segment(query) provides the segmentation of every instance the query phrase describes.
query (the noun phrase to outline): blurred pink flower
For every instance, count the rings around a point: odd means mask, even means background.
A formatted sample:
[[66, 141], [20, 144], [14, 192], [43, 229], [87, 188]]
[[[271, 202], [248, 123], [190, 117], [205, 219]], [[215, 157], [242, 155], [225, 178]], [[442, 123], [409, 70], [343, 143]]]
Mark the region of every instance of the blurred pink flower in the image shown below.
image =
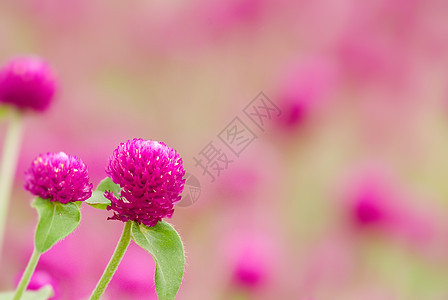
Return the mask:
[[420, 197], [418, 197], [400, 183], [392, 172], [386, 168], [377, 166], [365, 166], [353, 172], [348, 178], [343, 189], [342, 199], [345, 209], [345, 213], [354, 229], [359, 230], [361, 233], [367, 229], [373, 229], [381, 234], [398, 240], [402, 240], [415, 246], [429, 246], [439, 242], [443, 229], [438, 215], [427, 201], [418, 201]]
[[331, 98], [330, 94], [334, 89], [338, 78], [335, 66], [328, 58], [315, 56], [291, 62], [290, 61], [280, 78], [279, 90], [275, 99], [283, 113], [278, 120], [281, 125], [288, 129], [293, 129], [301, 126], [320, 110], [326, 106]]
[[353, 202], [351, 208], [352, 218], [356, 225], [362, 227], [385, 224], [391, 217], [391, 209], [390, 205], [394, 202], [388, 202], [389, 193], [383, 183], [377, 182], [378, 178], [371, 178], [369, 173], [368, 177], [360, 179], [361, 181], [357, 187], [357, 190], [353, 196]]
[[273, 238], [260, 232], [241, 229], [239, 232], [224, 239], [225, 251], [225, 255], [228, 262], [227, 266], [230, 268], [231, 284], [237, 287], [242, 287], [251, 290], [259, 290], [271, 284], [276, 258], [277, 251]]
[[262, 260], [263, 260], [258, 250], [254, 251], [255, 247], [247, 245], [241, 249], [238, 257], [236, 263], [233, 276], [235, 283], [236, 283], [249, 288], [256, 287], [261, 284], [263, 284], [266, 276]]
[[36, 56], [24, 56], [12, 59], [5, 64], [0, 71], [0, 103], [4, 103], [8, 105], [12, 105], [21, 110], [32, 110], [42, 112], [48, 109], [54, 97], [56, 89], [56, 79], [51, 69], [44, 60]]

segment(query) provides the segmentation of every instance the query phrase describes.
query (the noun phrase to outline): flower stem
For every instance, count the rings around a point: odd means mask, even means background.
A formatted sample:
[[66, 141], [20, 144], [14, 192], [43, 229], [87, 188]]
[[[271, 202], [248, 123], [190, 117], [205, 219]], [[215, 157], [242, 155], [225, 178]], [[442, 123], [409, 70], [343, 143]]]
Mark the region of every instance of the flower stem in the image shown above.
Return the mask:
[[22, 114], [19, 112], [12, 109], [9, 112], [9, 121], [10, 123], [6, 135], [2, 155], [0, 169], [0, 258], [2, 251], [5, 227], [10, 196], [14, 178], [22, 135]]
[[100, 299], [112, 278], [128, 247], [130, 242], [130, 231], [132, 222], [128, 221], [130, 222], [126, 222], [120, 239], [107, 267], [104, 272], [101, 278], [91, 296], [89, 300], [96, 300]]
[[15, 293], [13, 300], [20, 300], [29, 283], [32, 276], [39, 260], [41, 253], [34, 249], [33, 253], [23, 274]]

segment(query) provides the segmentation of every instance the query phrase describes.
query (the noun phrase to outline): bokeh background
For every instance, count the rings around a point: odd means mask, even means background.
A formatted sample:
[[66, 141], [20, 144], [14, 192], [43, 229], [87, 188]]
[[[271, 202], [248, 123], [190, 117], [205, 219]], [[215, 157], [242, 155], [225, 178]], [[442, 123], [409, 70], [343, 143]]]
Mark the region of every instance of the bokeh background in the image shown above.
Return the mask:
[[[0, 288], [12, 289], [30, 256], [37, 214], [30, 206], [32, 196], [23, 190], [23, 172], [38, 153], [62, 151], [79, 156], [87, 163], [94, 186], [103, 178], [108, 158], [119, 143], [135, 137], [163, 141], [181, 153], [187, 171], [200, 181], [201, 191], [198, 201], [180, 204], [171, 221], [184, 239], [187, 257], [186, 273], [177, 299], [272, 299], [317, 300], [448, 299], [448, 59], [448, 2], [444, 0], [296, 0], [202, 0], [180, 1], [31, 0], [0, 1], [0, 63], [20, 54], [36, 54], [47, 60], [59, 76], [57, 98], [48, 113], [28, 115], [8, 221], [6, 245], [1, 263]], [[82, 210], [83, 220], [77, 231], [41, 258], [36, 281], [51, 282], [56, 290], [56, 299], [85, 299], [93, 289], [114, 248], [122, 229], [121, 222], [106, 220], [110, 213], [85, 206]], [[107, 299], [156, 299], [153, 283], [154, 263], [148, 254], [132, 244], [109, 289]], [[258, 136], [237, 158], [220, 143], [217, 135], [238, 115]], [[193, 160], [210, 141], [218, 145], [234, 160], [213, 182]], [[271, 118], [262, 132], [243, 115], [244, 108], [262, 91], [283, 113]], [[3, 119], [0, 127], [2, 144], [7, 124]]]

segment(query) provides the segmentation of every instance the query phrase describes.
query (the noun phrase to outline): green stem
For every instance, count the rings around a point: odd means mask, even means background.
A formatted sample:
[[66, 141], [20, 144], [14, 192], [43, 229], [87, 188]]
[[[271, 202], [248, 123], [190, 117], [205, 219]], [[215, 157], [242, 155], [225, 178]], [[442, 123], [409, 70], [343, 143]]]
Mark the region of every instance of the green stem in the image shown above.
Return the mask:
[[91, 296], [89, 300], [98, 300], [102, 295], [107, 287], [123, 257], [126, 250], [129, 245], [130, 241], [130, 231], [132, 222], [128, 221], [130, 222], [126, 222], [120, 239], [107, 267], [104, 272], [101, 278]]
[[34, 249], [33, 253], [30, 259], [23, 275], [16, 290], [13, 300], [20, 300], [29, 283], [32, 276], [39, 260], [41, 253]]
[[10, 123], [6, 134], [1, 161], [0, 170], [0, 258], [1, 255], [3, 244], [5, 228], [10, 196], [14, 178], [22, 135], [22, 116], [20, 112], [11, 109], [9, 113], [9, 121]]

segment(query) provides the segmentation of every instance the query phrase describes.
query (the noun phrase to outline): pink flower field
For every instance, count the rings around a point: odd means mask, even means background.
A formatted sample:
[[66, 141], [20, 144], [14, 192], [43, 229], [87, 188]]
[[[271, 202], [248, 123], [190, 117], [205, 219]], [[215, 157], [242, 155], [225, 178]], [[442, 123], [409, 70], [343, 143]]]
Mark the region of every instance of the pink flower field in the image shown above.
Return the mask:
[[[121, 196], [105, 191], [111, 203], [103, 211], [78, 201], [82, 217], [79, 227], [41, 256], [27, 289], [36, 290], [50, 284], [54, 294], [50, 299], [88, 300], [115, 249], [125, 221], [152, 227], [162, 220], [174, 226], [185, 248], [185, 270], [175, 300], [448, 300], [448, 36], [448, 1], [438, 0], [336, 0], [332, 1], [278, 0], [107, 1], [103, 0], [1, 0], [0, 5], [0, 152], [6, 158], [8, 133], [14, 121], [9, 115], [15, 109], [22, 118], [19, 147], [13, 153], [16, 169], [8, 175], [11, 188], [7, 205], [1, 212], [5, 220], [3, 241], [0, 245], [0, 291], [14, 291], [31, 256], [38, 214], [31, 204], [35, 196], [66, 202], [86, 200], [107, 175], [121, 188]], [[132, 241], [101, 300], [172, 299], [156, 293], [155, 275], [157, 260]], [[64, 183], [74, 186], [63, 190]], [[8, 158], [0, 162], [7, 167]]]

